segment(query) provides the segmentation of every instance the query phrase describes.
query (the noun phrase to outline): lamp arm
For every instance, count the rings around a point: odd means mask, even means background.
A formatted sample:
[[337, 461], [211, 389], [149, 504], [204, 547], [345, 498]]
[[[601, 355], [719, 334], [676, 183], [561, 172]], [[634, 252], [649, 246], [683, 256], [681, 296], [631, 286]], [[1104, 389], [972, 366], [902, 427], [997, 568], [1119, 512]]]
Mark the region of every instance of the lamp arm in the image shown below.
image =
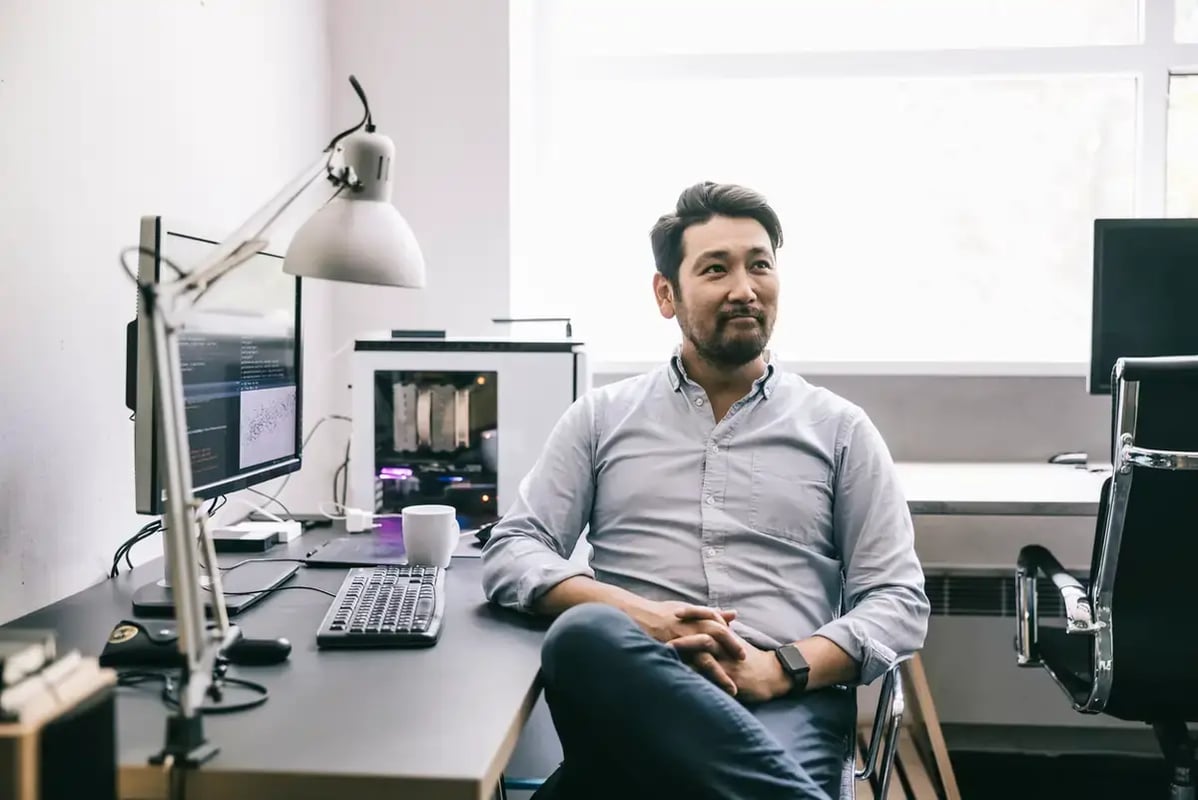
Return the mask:
[[209, 286], [269, 244], [264, 236], [279, 216], [319, 178], [326, 175], [342, 189], [355, 183], [351, 168], [345, 167], [337, 172], [331, 169], [332, 154], [325, 151], [260, 208], [235, 231], [222, 241], [206, 258], [171, 286], [177, 294], [202, 293]]
[[[164, 551], [175, 610], [179, 652], [182, 657], [177, 716], [168, 720], [166, 745], [162, 753], [185, 763], [202, 761], [216, 751], [204, 741], [200, 709], [206, 696], [213, 690], [218, 656], [238, 635], [230, 626], [222, 586], [207, 522], [194, 495], [179, 342], [179, 335], [186, 326], [187, 309], [176, 308], [184, 300], [195, 301], [214, 282], [232, 271], [268, 244], [262, 237], [284, 211], [320, 177], [327, 174], [340, 190], [353, 186], [352, 171], [345, 167], [338, 171], [330, 169], [334, 152], [325, 151], [182, 278], [142, 287], [150, 314], [156, 399], [164, 461], [165, 510]], [[203, 588], [196, 544], [204, 555], [203, 569], [209, 581], [208, 593]], [[209, 629], [205, 616], [205, 594], [213, 609], [214, 628]]]

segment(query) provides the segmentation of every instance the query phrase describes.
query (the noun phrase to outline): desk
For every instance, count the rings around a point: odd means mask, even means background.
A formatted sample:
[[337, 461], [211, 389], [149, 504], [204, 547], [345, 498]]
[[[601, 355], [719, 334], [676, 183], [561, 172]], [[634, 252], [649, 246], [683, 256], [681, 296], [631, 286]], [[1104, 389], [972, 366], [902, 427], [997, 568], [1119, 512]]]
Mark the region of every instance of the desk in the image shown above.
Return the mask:
[[1099, 471], [1074, 466], [1044, 463], [971, 463], [957, 462], [935, 463], [899, 462], [896, 467], [912, 514], [919, 515], [1096, 516], [1103, 482], [1111, 474], [1109, 467]]
[[[191, 776], [188, 798], [330, 798], [434, 798], [438, 800], [481, 800], [491, 796], [539, 693], [538, 674], [543, 622], [486, 605], [481, 586], [481, 560], [457, 557], [447, 574], [447, 610], [440, 642], [428, 649], [317, 651], [316, 630], [332, 599], [314, 591], [281, 590], [233, 619], [250, 637], [285, 636], [293, 645], [289, 661], [277, 666], [232, 668], [229, 673], [262, 683], [271, 690], [267, 704], [249, 711], [205, 718], [206, 735], [221, 749], [219, 755]], [[11, 622], [11, 626], [55, 628], [62, 647], [79, 649], [86, 655], [98, 655], [111, 629], [120, 619], [131, 617], [131, 597], [135, 588], [162, 575], [159, 560]], [[167, 793], [163, 773], [146, 762], [163, 742], [166, 711], [155, 692], [121, 688], [117, 708], [121, 798], [162, 798]], [[336, 592], [346, 571], [302, 567], [288, 585], [309, 585]], [[297, 557], [338, 532], [316, 530], [265, 554], [270, 557]], [[239, 553], [219, 558], [223, 565], [237, 562]]]

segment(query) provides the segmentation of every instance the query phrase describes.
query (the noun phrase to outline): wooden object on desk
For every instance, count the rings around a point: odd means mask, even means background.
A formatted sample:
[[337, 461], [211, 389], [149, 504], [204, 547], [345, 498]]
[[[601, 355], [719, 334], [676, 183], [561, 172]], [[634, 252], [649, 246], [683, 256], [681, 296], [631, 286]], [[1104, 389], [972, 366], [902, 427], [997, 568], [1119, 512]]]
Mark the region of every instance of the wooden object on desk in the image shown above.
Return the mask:
[[58, 684], [56, 695], [31, 705], [20, 721], [0, 723], [0, 797], [16, 800], [66, 800], [81, 797], [116, 800], [115, 672], [97, 667], [94, 659], [86, 659], [73, 678]]

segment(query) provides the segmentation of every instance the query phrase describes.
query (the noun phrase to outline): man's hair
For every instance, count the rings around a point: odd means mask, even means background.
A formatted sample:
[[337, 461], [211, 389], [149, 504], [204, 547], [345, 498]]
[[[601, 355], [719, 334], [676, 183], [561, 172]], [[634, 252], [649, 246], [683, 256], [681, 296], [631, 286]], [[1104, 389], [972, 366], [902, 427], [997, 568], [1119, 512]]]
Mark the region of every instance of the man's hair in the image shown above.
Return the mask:
[[679, 195], [674, 212], [661, 216], [651, 230], [650, 237], [657, 271], [665, 277], [677, 288], [683, 255], [683, 233], [691, 225], [705, 223], [716, 215], [734, 218], [748, 218], [758, 221], [766, 231], [775, 251], [782, 245], [783, 239], [780, 221], [762, 194], [748, 188], [733, 184], [719, 184], [708, 181], [689, 186]]

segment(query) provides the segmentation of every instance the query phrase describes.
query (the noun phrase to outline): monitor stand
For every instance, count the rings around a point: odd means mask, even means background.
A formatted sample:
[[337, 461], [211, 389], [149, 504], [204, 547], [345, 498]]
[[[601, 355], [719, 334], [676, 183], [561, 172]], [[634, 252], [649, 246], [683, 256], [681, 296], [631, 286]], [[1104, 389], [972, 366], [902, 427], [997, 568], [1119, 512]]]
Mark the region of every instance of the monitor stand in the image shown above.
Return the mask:
[[[246, 610], [265, 597], [274, 589], [290, 579], [298, 570], [300, 565], [296, 563], [265, 561], [248, 561], [237, 568], [222, 574], [222, 583], [228, 615], [234, 616]], [[134, 615], [153, 617], [173, 616], [175, 611], [171, 588], [162, 580], [139, 587], [134, 593], [132, 603]], [[205, 615], [212, 618], [211, 604], [205, 602]], [[208, 586], [207, 576], [202, 579], [202, 586]]]

